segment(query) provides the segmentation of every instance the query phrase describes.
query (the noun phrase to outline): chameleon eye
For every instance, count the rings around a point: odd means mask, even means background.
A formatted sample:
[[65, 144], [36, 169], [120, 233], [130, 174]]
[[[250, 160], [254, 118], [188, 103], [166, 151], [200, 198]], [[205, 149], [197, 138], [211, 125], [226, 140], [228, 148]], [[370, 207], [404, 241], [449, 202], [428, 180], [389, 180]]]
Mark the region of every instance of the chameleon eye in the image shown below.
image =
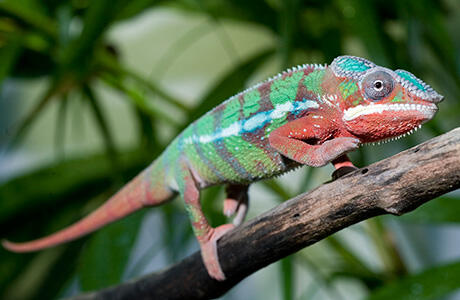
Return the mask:
[[375, 101], [380, 100], [389, 95], [392, 91], [394, 87], [394, 81], [392, 76], [384, 71], [380, 70], [366, 75], [363, 80], [362, 84], [364, 92], [368, 99]]
[[378, 92], [380, 92], [383, 88], [383, 82], [381, 80], [378, 80], [374, 81], [374, 90]]

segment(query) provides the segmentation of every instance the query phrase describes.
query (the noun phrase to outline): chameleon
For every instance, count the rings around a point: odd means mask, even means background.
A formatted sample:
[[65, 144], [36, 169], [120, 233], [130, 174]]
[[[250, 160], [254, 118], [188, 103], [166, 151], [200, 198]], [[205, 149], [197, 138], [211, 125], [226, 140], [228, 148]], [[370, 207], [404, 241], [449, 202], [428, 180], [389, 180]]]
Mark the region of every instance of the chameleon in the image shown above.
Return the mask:
[[[346, 154], [365, 144], [398, 138], [419, 128], [424, 123], [433, 118], [438, 109], [437, 104], [445, 98], [424, 82], [409, 72], [401, 69], [393, 70], [377, 65], [366, 59], [353, 56], [338, 56], [330, 65], [306, 64], [294, 67], [249, 88], [223, 102], [192, 123], [173, 140], [159, 157], [106, 202], [86, 217], [72, 225], [46, 237], [23, 243], [16, 243], [5, 240], [1, 242], [6, 249], [17, 252], [37, 251], [78, 238], [144, 207], [160, 205], [179, 194], [184, 201], [196, 237], [199, 243], [203, 261], [210, 277], [220, 281], [225, 280], [225, 275], [220, 266], [216, 243], [220, 237], [242, 223], [248, 210], [248, 188], [251, 183], [280, 175], [303, 165], [318, 167], [332, 163], [336, 169], [344, 167], [355, 168]], [[233, 222], [213, 228], [207, 221], [200, 204], [200, 190], [215, 185], [225, 185], [224, 215], [233, 217]]]

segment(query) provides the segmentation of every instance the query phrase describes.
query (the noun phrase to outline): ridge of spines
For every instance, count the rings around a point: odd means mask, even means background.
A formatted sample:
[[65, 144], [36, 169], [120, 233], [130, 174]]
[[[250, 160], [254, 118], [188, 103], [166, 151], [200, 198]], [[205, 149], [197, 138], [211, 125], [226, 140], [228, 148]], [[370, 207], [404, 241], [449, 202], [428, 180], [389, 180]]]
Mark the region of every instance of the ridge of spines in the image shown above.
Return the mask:
[[[399, 69], [394, 71], [397, 77], [398, 82], [406, 89], [411, 93], [415, 95], [420, 98], [425, 98], [430, 101], [434, 100], [438, 102], [443, 96], [436, 92], [430, 85], [418, 78], [410, 72], [402, 69]], [[419, 89], [414, 83], [401, 76], [399, 73], [405, 73], [413, 78], [422, 86], [424, 90]]]
[[327, 68], [327, 64], [318, 64], [314, 63], [316, 64], [303, 64], [295, 66], [292, 67], [280, 72], [279, 73], [264, 80], [256, 84], [249, 87], [224, 101], [224, 103], [231, 99], [240, 97], [242, 95], [248, 92], [258, 88], [262, 85], [266, 83], [280, 78], [286, 74], [292, 73], [295, 72], [309, 68], [312, 68], [316, 70], [319, 70]]

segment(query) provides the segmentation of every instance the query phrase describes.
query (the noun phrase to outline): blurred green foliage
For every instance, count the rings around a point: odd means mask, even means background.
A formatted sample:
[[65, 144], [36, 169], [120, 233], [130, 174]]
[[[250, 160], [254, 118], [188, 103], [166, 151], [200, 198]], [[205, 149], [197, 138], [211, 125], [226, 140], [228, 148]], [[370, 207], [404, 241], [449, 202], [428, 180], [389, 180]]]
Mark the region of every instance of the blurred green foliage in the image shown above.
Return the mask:
[[[8, 140], [1, 136], [0, 141], [12, 149], [19, 144], [52, 101], [60, 104], [56, 135], [56, 148], [62, 144], [68, 96], [74, 94], [81, 95], [81, 101], [87, 102], [107, 151], [86, 157], [61, 160], [0, 184], [0, 235], [17, 240], [25, 240], [49, 233], [78, 219], [99, 204], [149, 162], [167, 145], [156, 138], [157, 127], [167, 123], [176, 132], [225, 99], [247, 86], [249, 79], [268, 63], [277, 60], [279, 70], [297, 63], [325, 63], [342, 54], [365, 56], [380, 65], [409, 70], [430, 83], [446, 97], [436, 118], [425, 126], [423, 132], [425, 137], [434, 136], [458, 125], [460, 102], [456, 98], [460, 90], [460, 5], [457, 1], [399, 0], [333, 0], [329, 1], [271, 0], [206, 0], [202, 1], [106, 0], [5, 0], [0, 2], [0, 81], [10, 78], [30, 78], [47, 77], [49, 84], [37, 104], [15, 129], [14, 135]], [[186, 105], [153, 80], [140, 75], [122, 63], [123, 53], [106, 39], [107, 31], [122, 21], [133, 20], [148, 9], [153, 10], [166, 7], [183, 13], [206, 16], [210, 23], [230, 21], [260, 26], [275, 36], [275, 45], [237, 63], [226, 71], [194, 106]], [[318, 295], [319, 285], [330, 299], [342, 299], [341, 292], [336, 289], [335, 281], [343, 277], [360, 282], [371, 299], [434, 299], [460, 288], [460, 270], [458, 261], [413, 274], [401, 254], [387, 223], [388, 218], [376, 218], [366, 223], [364, 235], [371, 241], [383, 267], [378, 269], [371, 266], [340, 238], [333, 236], [320, 243], [336, 258], [332, 260], [320, 260], [315, 252], [308, 249], [281, 261], [278, 266], [283, 299], [311, 299]], [[144, 213], [140, 212], [101, 230], [92, 236], [42, 253], [17, 255], [0, 250], [0, 299], [51, 299], [67, 293], [66, 289], [77, 281], [81, 290], [99, 289], [139, 274], [144, 263], [152, 259], [155, 250], [150, 249], [133, 270], [125, 270]], [[94, 91], [96, 83], [105, 84], [122, 95], [136, 112], [140, 137], [136, 146], [129, 151], [117, 149], [100, 100]], [[182, 212], [171, 204], [162, 208], [164, 228], [164, 244], [173, 261], [184, 255], [183, 249], [192, 239], [190, 227]], [[460, 198], [458, 194], [436, 200], [402, 218], [402, 222], [458, 224], [460, 217]], [[214, 200], [221, 191], [218, 187], [205, 192], [203, 199], [205, 210], [214, 224], [223, 223], [224, 219]], [[309, 285], [297, 296], [295, 264], [311, 273], [316, 284]], [[296, 194], [275, 179], [264, 183], [264, 188], [283, 200]], [[193, 39], [185, 37], [163, 60], [170, 63]], [[367, 164], [375, 154], [365, 147], [354, 156], [361, 166]], [[161, 110], [161, 102], [186, 116], [180, 120], [174, 115]], [[412, 136], [395, 144], [405, 148], [419, 142]], [[316, 172], [312, 168], [305, 176], [302, 193]], [[385, 145], [381, 153], [392, 151]]]

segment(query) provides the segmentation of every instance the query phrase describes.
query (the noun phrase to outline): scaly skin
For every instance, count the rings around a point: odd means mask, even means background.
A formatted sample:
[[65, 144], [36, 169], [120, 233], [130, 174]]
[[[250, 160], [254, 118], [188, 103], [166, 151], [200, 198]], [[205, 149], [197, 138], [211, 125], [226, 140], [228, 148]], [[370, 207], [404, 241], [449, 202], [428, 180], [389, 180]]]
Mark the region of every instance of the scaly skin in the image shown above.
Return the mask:
[[216, 241], [235, 225], [228, 224], [213, 228], [208, 223], [201, 209], [198, 190], [217, 184], [227, 184], [227, 198], [224, 204], [224, 213], [228, 216], [236, 214], [234, 224], [239, 225], [245, 217], [248, 203], [247, 190], [250, 183], [284, 173], [302, 164], [317, 167], [332, 162], [336, 168], [352, 165], [346, 156], [347, 152], [357, 149], [360, 144], [398, 137], [417, 128], [423, 123], [431, 119], [437, 111], [436, 103], [444, 98], [426, 84], [408, 72], [400, 70], [393, 71], [376, 65], [362, 58], [347, 56], [335, 58], [330, 66], [306, 65], [293, 68], [248, 89], [222, 103], [186, 128], [150, 166], [96, 211], [81, 221], [48, 237], [25, 243], [2, 242], [6, 248], [18, 252], [35, 251], [77, 238], [143, 207], [161, 204], [170, 199], [178, 192], [183, 198], [196, 236], [201, 246], [203, 260], [210, 276], [218, 280], [226, 279], [218, 261]]

